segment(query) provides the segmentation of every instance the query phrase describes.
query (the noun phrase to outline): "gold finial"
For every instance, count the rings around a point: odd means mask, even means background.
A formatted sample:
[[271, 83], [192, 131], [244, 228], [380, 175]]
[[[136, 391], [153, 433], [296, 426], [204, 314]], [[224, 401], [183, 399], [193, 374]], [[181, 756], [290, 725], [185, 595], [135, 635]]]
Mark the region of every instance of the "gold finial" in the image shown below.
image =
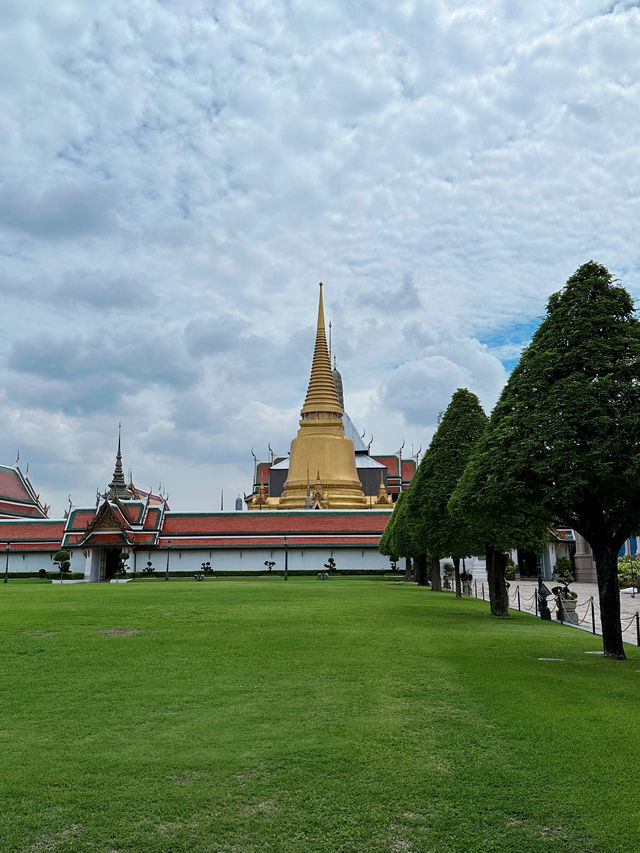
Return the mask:
[[323, 284], [321, 281], [319, 284], [320, 289], [319, 296], [318, 319], [317, 324], [317, 330], [323, 329], [322, 330], [324, 334], [325, 328], [324, 312], [323, 301], [323, 294], [322, 292]]

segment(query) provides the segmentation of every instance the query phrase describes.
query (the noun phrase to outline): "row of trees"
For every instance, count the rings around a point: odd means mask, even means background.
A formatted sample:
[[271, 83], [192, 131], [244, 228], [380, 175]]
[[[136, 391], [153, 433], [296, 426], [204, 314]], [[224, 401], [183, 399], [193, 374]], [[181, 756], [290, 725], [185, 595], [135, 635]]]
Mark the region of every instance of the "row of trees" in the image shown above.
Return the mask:
[[551, 523], [576, 529], [591, 545], [596, 561], [605, 656], [624, 659], [617, 578], [617, 555], [622, 543], [640, 527], [640, 328], [629, 293], [615, 283], [606, 268], [590, 260], [571, 276], [563, 290], [550, 296], [545, 317], [509, 379], [490, 418], [486, 418], [475, 395], [463, 388], [456, 391], [409, 489], [400, 499], [381, 539], [380, 551], [393, 557], [414, 557], [418, 584], [426, 582], [429, 559], [434, 590], [440, 586], [439, 559], [452, 556], [456, 570], [456, 594], [460, 594], [459, 558], [485, 553], [492, 615], [507, 615], [508, 601], [504, 575], [509, 549], [540, 550], [546, 546]]

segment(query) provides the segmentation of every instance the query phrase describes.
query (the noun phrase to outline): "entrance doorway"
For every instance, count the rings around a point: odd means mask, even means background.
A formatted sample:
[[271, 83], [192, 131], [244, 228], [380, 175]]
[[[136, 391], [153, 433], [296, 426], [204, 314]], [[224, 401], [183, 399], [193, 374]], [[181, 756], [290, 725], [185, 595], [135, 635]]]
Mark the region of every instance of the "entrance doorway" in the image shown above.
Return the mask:
[[104, 564], [104, 573], [103, 580], [108, 581], [115, 578], [119, 568], [121, 553], [121, 549], [117, 548], [111, 548], [109, 549], [105, 549]]
[[538, 573], [538, 556], [534, 552], [518, 549], [517, 555], [519, 568], [521, 577], [537, 577]]

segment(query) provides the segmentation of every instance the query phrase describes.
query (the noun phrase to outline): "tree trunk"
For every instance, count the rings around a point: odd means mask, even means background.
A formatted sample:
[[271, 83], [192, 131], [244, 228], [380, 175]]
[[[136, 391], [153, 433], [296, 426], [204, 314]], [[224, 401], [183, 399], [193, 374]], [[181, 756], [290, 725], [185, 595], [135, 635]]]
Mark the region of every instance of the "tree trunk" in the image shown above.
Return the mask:
[[413, 574], [412, 562], [410, 557], [405, 557], [405, 580], [409, 582], [412, 578]]
[[433, 591], [442, 591], [442, 584], [440, 564], [439, 559], [434, 557], [430, 559], [431, 571], [431, 585]]
[[508, 594], [505, 579], [505, 573], [507, 562], [507, 556], [491, 547], [486, 547], [486, 562], [488, 582], [490, 606], [491, 614], [495, 616], [508, 616]]
[[415, 577], [417, 584], [421, 586], [426, 586], [427, 584], [426, 555], [424, 554], [414, 557]]
[[617, 564], [619, 546], [609, 541], [597, 543], [590, 543], [595, 557], [599, 595], [604, 655], [607, 657], [621, 660], [626, 658], [623, 645], [620, 615], [620, 596], [618, 583]]
[[460, 575], [460, 558], [453, 557], [455, 588], [455, 592], [456, 598], [462, 598], [462, 593]]

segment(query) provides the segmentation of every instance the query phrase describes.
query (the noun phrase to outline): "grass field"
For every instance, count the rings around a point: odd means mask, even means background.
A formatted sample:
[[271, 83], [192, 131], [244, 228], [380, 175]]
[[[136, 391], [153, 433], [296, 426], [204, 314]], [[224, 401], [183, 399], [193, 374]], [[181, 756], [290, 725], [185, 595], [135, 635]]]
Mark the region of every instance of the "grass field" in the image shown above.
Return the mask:
[[[584, 653], [601, 647], [599, 638], [519, 614], [503, 621], [490, 618], [486, 604], [400, 583], [342, 579], [277, 579], [61, 586], [10, 583], [0, 587], [0, 851], [162, 853], [213, 851], [349, 851], [401, 853], [435, 851], [554, 851], [614, 853], [640, 850], [640, 653], [630, 646], [626, 663]], [[564, 662], [538, 661], [539, 657], [564, 657]]]

